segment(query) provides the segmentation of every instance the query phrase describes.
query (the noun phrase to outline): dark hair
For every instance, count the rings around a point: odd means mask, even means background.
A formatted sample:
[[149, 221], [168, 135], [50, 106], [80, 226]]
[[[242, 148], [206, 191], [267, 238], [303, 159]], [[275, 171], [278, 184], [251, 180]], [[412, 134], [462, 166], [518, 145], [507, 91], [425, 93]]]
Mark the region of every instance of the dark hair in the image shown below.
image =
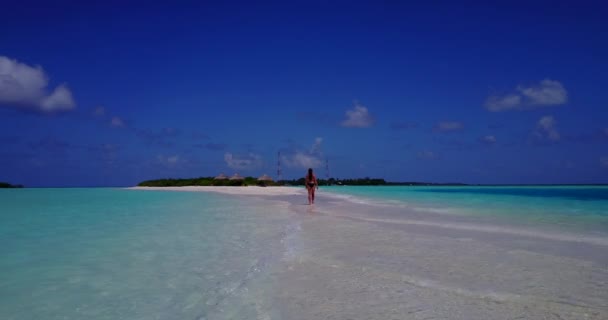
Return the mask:
[[314, 169], [310, 168], [308, 170], [308, 178], [311, 179], [312, 179], [313, 175], [313, 170]]

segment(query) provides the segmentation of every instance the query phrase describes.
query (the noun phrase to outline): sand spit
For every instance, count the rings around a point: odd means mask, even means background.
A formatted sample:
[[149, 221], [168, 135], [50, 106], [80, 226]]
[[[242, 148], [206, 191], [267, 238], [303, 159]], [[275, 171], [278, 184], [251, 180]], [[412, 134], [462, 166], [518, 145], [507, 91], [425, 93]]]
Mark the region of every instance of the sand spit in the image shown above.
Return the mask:
[[297, 195], [305, 195], [307, 191], [303, 188], [293, 187], [268, 187], [246, 186], [242, 187], [220, 186], [185, 186], [183, 187], [132, 187], [127, 189], [142, 190], [176, 191], [195, 192], [213, 192], [226, 194], [239, 195], [268, 196]]
[[[608, 319], [608, 275], [605, 236], [593, 237], [586, 233], [568, 233], [542, 225], [522, 225], [501, 220], [421, 211], [402, 206], [380, 205], [345, 196], [320, 192], [316, 206], [308, 206], [306, 199], [306, 189], [299, 187], [145, 187], [131, 189], [226, 193], [238, 196], [251, 196], [250, 207], [267, 206], [257, 216], [253, 209], [242, 223], [247, 227], [242, 229], [257, 235], [274, 230], [281, 234], [280, 239], [264, 242], [261, 246], [274, 246], [279, 251], [259, 258], [245, 278], [221, 302], [205, 305], [207, 319], [407, 319], [503, 320], [520, 319], [553, 319], [557, 320]], [[246, 248], [256, 248], [251, 240], [242, 246]], [[277, 226], [270, 221], [281, 221]], [[275, 206], [280, 202], [288, 206]], [[233, 239], [241, 239], [237, 233]]]

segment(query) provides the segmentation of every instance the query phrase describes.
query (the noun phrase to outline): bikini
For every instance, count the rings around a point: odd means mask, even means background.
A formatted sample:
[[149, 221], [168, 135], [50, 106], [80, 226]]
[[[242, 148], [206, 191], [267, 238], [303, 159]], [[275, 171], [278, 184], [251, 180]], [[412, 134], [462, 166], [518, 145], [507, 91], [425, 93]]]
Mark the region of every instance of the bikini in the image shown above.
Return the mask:
[[310, 188], [311, 186], [311, 188], [315, 186], [315, 182], [314, 181], [310, 181], [307, 183]]

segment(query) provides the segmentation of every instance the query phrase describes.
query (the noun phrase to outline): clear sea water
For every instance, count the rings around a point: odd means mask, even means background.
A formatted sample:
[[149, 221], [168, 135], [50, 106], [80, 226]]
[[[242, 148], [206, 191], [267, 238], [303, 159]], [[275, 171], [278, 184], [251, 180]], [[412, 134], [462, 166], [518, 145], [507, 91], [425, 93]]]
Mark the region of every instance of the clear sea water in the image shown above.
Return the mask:
[[[276, 279], [273, 267], [294, 256], [298, 241], [294, 238], [305, 218], [295, 217], [289, 207], [295, 204], [209, 193], [157, 191], [94, 188], [72, 189], [0, 189], [0, 319], [281, 319], [268, 297], [286, 300], [285, 294], [273, 291]], [[442, 214], [519, 221], [529, 225], [550, 225], [578, 232], [608, 235], [608, 187], [345, 187], [321, 187], [320, 195], [327, 193], [365, 203], [383, 203]], [[331, 227], [317, 217], [319, 223], [313, 227], [307, 243], [313, 243], [332, 232], [321, 232], [321, 226]], [[309, 250], [321, 250], [315, 255], [325, 259], [320, 246], [342, 238], [333, 237], [318, 245], [312, 245]], [[344, 249], [338, 242], [330, 245], [341, 255]], [[430, 278], [427, 263], [420, 273]], [[309, 279], [322, 279], [326, 269]], [[352, 283], [358, 288], [366, 279], [362, 279]], [[385, 263], [377, 266], [381, 270], [393, 265]], [[359, 228], [354, 226], [341, 232], [353, 232]], [[422, 250], [424, 243], [408, 250]], [[353, 244], [361, 238], [358, 234], [352, 237]], [[378, 244], [376, 251], [390, 247]], [[303, 292], [302, 301], [312, 298]], [[465, 283], [472, 283], [476, 277], [471, 276]], [[390, 250], [405, 250], [403, 245]], [[369, 255], [375, 264], [381, 261]], [[314, 260], [313, 268], [323, 260]], [[331, 261], [331, 268], [341, 265]], [[384, 261], [397, 258], [389, 255]], [[348, 273], [336, 273], [337, 278]], [[295, 286], [288, 292], [298, 292]]]
[[390, 203], [424, 211], [501, 220], [507, 222], [531, 225], [535, 227], [555, 227], [580, 232], [608, 234], [608, 186], [332, 186], [323, 188], [323, 191], [353, 197], [360, 201]]
[[[249, 200], [245, 203], [234, 197], [207, 193], [144, 191], [116, 189], [12, 189], [0, 191], [0, 319], [206, 319], [217, 312], [257, 313], [254, 309], [261, 308], [245, 289], [264, 275], [264, 268], [284, 252], [282, 240], [290, 226], [284, 206], [274, 206]], [[234, 311], [229, 306], [238, 306]]]

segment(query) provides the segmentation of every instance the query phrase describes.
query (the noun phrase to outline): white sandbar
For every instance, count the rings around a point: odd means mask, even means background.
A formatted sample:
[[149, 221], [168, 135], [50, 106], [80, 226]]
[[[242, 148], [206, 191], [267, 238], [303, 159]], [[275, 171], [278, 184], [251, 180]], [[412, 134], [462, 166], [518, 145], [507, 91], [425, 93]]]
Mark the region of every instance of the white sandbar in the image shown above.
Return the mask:
[[143, 190], [179, 191], [194, 192], [213, 192], [236, 195], [253, 195], [257, 196], [262, 195], [270, 196], [293, 195], [302, 195], [306, 194], [305, 188], [276, 186], [269, 187], [247, 186], [240, 187], [236, 186], [185, 186], [183, 187], [132, 187], [128, 189]]
[[[377, 203], [319, 191], [315, 205], [308, 205], [304, 187], [137, 187], [130, 189], [222, 193], [237, 196], [252, 196], [239, 202], [249, 208], [242, 221], [231, 220], [236, 229], [247, 232], [230, 235], [230, 246], [256, 252], [257, 248], [275, 248], [253, 260], [250, 274], [230, 285], [230, 296], [205, 302], [206, 319], [434, 319], [479, 320], [541, 319], [572, 320], [587, 319], [608, 320], [608, 257], [605, 253], [608, 243], [606, 236], [583, 233], [568, 234], [542, 225], [523, 225], [502, 220], [423, 211], [389, 203]], [[246, 234], [275, 236], [266, 238], [256, 247], [255, 236], [243, 241]], [[229, 257], [222, 257], [218, 262], [228, 261]]]

